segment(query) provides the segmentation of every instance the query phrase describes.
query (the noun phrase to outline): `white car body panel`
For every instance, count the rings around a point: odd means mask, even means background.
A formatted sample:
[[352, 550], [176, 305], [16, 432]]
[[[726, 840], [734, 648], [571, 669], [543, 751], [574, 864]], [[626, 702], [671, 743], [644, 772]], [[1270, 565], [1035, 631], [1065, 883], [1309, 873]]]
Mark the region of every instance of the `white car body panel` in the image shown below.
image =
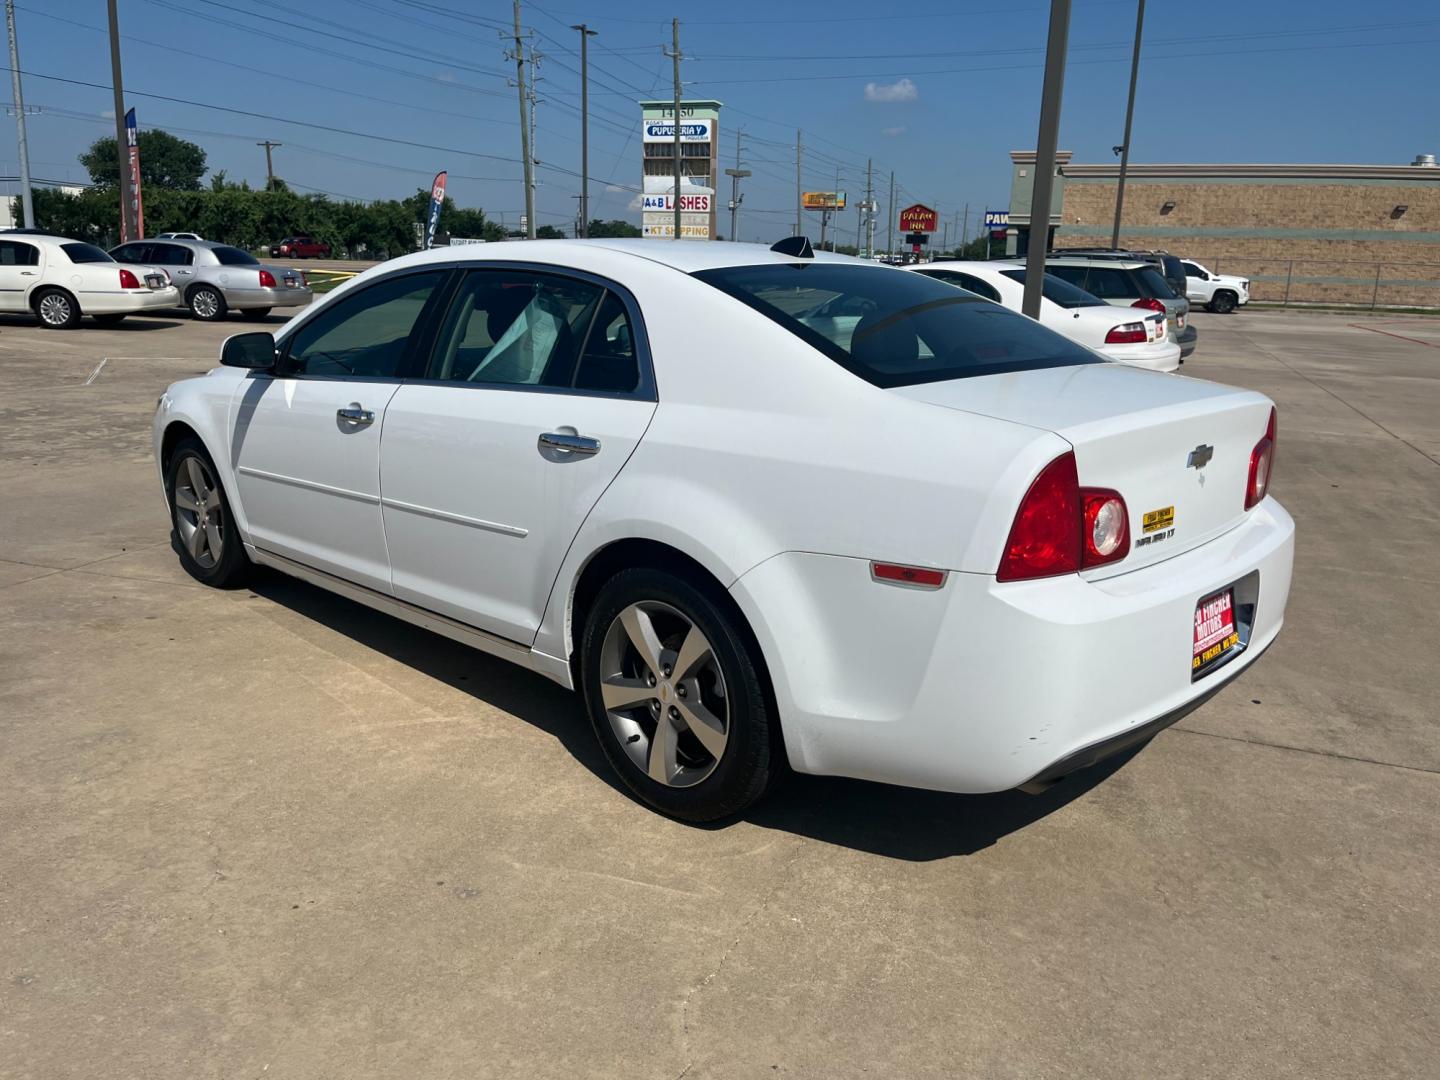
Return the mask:
[[[1239, 462], [1264, 432], [1270, 402], [1259, 394], [1100, 363], [883, 390], [855, 377], [789, 331], [689, 274], [704, 267], [787, 260], [748, 244], [553, 241], [485, 245], [482, 255], [438, 250], [397, 259], [359, 275], [286, 325], [287, 335], [340, 297], [390, 273], [424, 265], [524, 264], [586, 272], [624, 285], [641, 309], [659, 401], [424, 383], [273, 378], [226, 368], [173, 385], [161, 400], [153, 430], [158, 461], [170, 426], [182, 422], [209, 447], [248, 551], [259, 560], [572, 685], [572, 597], [585, 568], [610, 544], [638, 539], [666, 545], [695, 561], [732, 595], [754, 632], [775, 691], [788, 754], [795, 768], [956, 791], [1001, 790], [1024, 782], [1067, 754], [1196, 702], [1249, 666], [1280, 629], [1290, 582], [1294, 524], [1272, 498], [1245, 512]], [[1113, 486], [1125, 495], [1136, 536], [1139, 515], [1166, 500], [1176, 507], [1175, 537], [1102, 569], [1025, 582], [999, 583], [995, 575], [1021, 496], [1046, 464], [1073, 448], [1083, 485]], [[1249, 646], [1224, 667], [1192, 684], [1189, 648], [1196, 602], [1219, 587], [1259, 580]], [[928, 591], [872, 581], [871, 559], [946, 570], [944, 587]], [[540, 433], [568, 429], [601, 440], [601, 452], [579, 460], [546, 460], [535, 443]], [[360, 431], [341, 431], [334, 410], [358, 401], [377, 417]], [[1217, 450], [1205, 474], [1186, 468], [1183, 453], [1203, 438]]]
[[[1124, 314], [1102, 300], [1095, 307], [1065, 308], [1042, 296], [1039, 322], [1048, 328], [1099, 353], [1107, 359], [1132, 366], [1167, 372], [1177, 370], [1181, 362], [1181, 347], [1169, 338], [1163, 314], [1136, 308], [1132, 314]], [[960, 261], [906, 266], [906, 270], [936, 277], [948, 271], [970, 275], [987, 284], [999, 294], [1001, 305], [1019, 313], [1022, 309], [1024, 285], [1006, 276], [1002, 271], [1017, 269], [1013, 262], [1002, 263]], [[1105, 338], [1113, 328], [1137, 322], [1146, 326], [1148, 340], [1144, 343], [1108, 344]]]

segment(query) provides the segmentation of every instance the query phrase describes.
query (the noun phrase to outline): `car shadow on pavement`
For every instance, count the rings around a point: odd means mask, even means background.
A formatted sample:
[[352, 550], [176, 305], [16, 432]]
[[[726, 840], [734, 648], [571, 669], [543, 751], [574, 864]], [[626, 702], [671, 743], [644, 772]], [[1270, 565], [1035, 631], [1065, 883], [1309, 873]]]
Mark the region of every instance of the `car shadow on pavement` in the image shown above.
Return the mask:
[[[787, 774], [773, 792], [741, 818], [755, 825], [898, 860], [927, 861], [974, 853], [1068, 805], [1111, 776], [1143, 748], [1143, 744], [1033, 795], [1015, 791], [984, 795], [957, 795], [841, 778]], [[509, 714], [556, 738], [576, 760], [615, 791], [634, 798], [612, 772], [594, 737], [579, 697], [537, 674], [278, 572], [258, 568], [250, 591]], [[734, 822], [724, 821], [698, 828], [723, 829]]]
[[[146, 318], [142, 321], [135, 316], [129, 316], [121, 322], [113, 325], [103, 325], [88, 317], [82, 318], [78, 326], [68, 331], [57, 331], [58, 334], [91, 331], [105, 331], [123, 333], [134, 330], [143, 331], [165, 329], [180, 325], [172, 315], [164, 321]], [[42, 329], [39, 322], [34, 316], [17, 313], [9, 315], [0, 315], [0, 329], [13, 328]]]

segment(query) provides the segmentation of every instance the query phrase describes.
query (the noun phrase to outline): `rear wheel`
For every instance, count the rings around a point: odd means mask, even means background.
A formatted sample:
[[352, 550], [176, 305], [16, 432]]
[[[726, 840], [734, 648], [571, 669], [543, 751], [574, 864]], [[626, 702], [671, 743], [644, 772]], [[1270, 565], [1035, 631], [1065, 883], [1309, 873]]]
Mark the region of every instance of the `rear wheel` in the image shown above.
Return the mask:
[[1212, 312], [1223, 314], [1232, 312], [1237, 305], [1238, 297], [1234, 292], [1222, 290], [1214, 294], [1208, 306]]
[[195, 319], [203, 321], [214, 321], [224, 318], [227, 308], [223, 295], [216, 288], [203, 284], [191, 290], [187, 299], [187, 304], [192, 315]]
[[201, 442], [188, 437], [177, 445], [167, 465], [166, 484], [172, 519], [172, 539], [183, 569], [198, 581], [217, 588], [230, 588], [242, 584], [250, 568], [229, 504], [213, 463]]
[[763, 674], [736, 616], [689, 582], [669, 572], [644, 568], [621, 571], [601, 588], [587, 618], [581, 645], [581, 676], [589, 716], [606, 757], [629, 789], [654, 809], [683, 820], [702, 822], [733, 816], [765, 793], [778, 769], [779, 740], [774, 737]]
[[244, 309], [240, 312], [244, 317], [252, 319], [260, 319], [269, 315], [272, 309], [268, 307], [264, 308], [252, 308]]
[[71, 329], [79, 323], [81, 315], [79, 305], [71, 295], [62, 289], [46, 289], [37, 293], [33, 301], [33, 308], [41, 326], [48, 329]]
[[117, 325], [123, 321], [126, 317], [125, 313], [94, 315], [93, 317], [96, 323], [103, 326], [112, 326]]

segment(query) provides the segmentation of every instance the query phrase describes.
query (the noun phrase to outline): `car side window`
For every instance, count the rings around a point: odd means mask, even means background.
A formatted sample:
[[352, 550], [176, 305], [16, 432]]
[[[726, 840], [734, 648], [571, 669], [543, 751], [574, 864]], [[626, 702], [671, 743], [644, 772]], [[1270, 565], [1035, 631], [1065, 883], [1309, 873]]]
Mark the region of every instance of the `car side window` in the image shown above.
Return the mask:
[[1207, 275], [1196, 265], [1192, 263], [1186, 262], [1183, 266], [1186, 276], [1206, 279]]
[[592, 319], [605, 291], [601, 286], [563, 276], [525, 271], [495, 269], [468, 272], [455, 298], [427, 370], [427, 378], [458, 383], [566, 387], [573, 385], [578, 357]]
[[179, 245], [165, 244], [153, 244], [151, 248], [151, 252], [148, 261], [163, 266], [189, 266], [193, 260], [193, 252], [189, 249]]
[[392, 276], [342, 299], [307, 321], [287, 340], [279, 374], [287, 376], [398, 378], [403, 367], [412, 335], [433, 294], [446, 276], [445, 270]]
[[1124, 270], [1102, 267], [1089, 267], [1086, 277], [1086, 283], [1082, 286], [1085, 290], [1102, 299], [1127, 299], [1137, 294], [1128, 279], [1128, 274]]
[[15, 241], [0, 241], [0, 265], [7, 266], [39, 266], [39, 251], [34, 245]]
[[634, 392], [640, 385], [640, 373], [633, 330], [625, 304], [615, 293], [607, 290], [590, 328], [576, 371], [573, 385], [576, 389], [623, 393]]
[[988, 283], [969, 274], [955, 273], [958, 283], [964, 289], [997, 303], [1001, 302], [1001, 297], [997, 290]]
[[1081, 289], [1086, 289], [1087, 268], [1080, 266], [1053, 266], [1047, 266], [1047, 272]]
[[150, 263], [150, 252], [153, 245], [141, 243], [133, 243], [119, 247], [112, 252], [112, 257], [118, 262], [145, 264]]

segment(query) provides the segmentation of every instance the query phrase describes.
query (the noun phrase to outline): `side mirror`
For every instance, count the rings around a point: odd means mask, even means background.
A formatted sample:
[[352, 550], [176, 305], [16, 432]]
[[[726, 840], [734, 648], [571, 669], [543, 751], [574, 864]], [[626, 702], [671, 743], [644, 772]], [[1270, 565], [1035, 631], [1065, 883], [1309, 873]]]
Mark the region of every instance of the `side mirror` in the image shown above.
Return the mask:
[[273, 369], [276, 363], [276, 343], [272, 334], [262, 331], [237, 334], [227, 338], [222, 345], [220, 360], [223, 365], [255, 370], [265, 371]]

